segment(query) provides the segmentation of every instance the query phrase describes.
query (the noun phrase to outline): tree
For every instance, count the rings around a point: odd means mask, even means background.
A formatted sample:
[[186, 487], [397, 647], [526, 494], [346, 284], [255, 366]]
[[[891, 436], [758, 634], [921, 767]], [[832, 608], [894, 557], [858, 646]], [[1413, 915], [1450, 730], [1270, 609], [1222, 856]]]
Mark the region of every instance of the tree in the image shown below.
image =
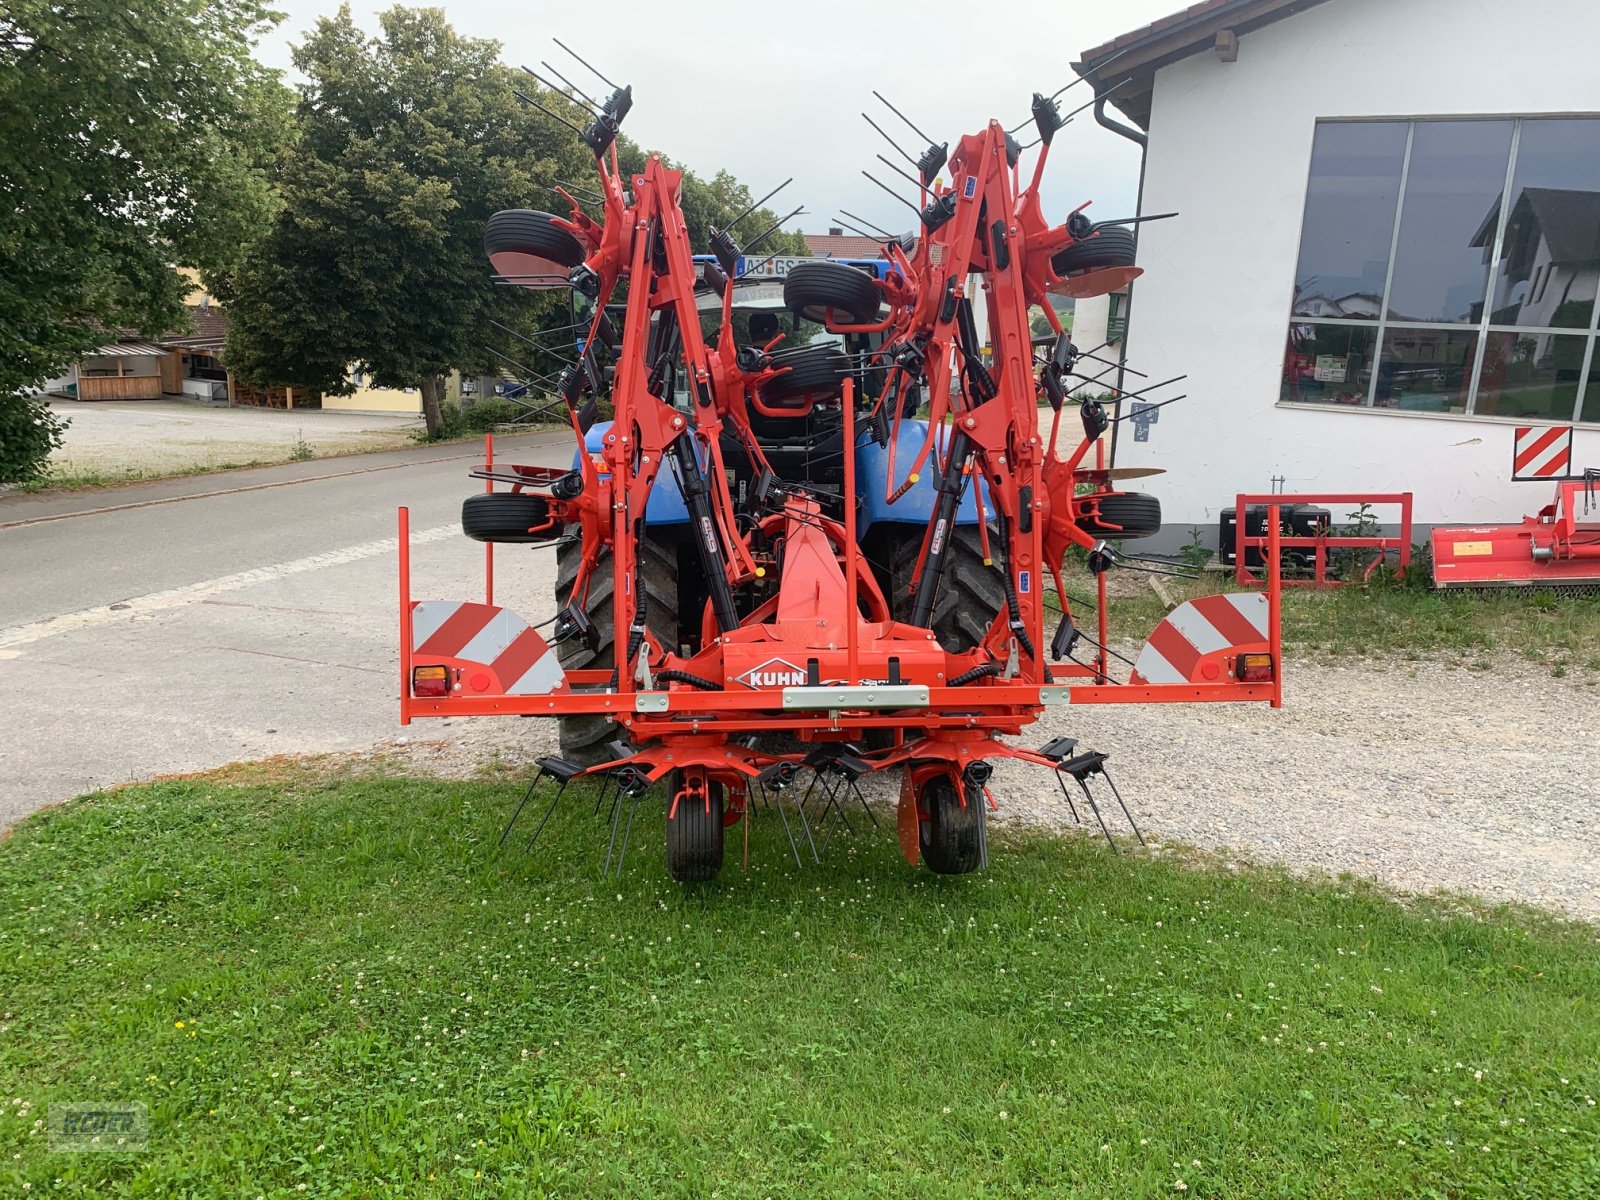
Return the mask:
[[[9, 0], [0, 10], [0, 393], [11, 428], [37, 427], [43, 408], [28, 392], [104, 341], [108, 330], [130, 326], [151, 337], [184, 321], [184, 285], [172, 267], [181, 264], [209, 270], [224, 268], [271, 210], [273, 194], [260, 167], [262, 152], [282, 131], [286, 94], [274, 74], [251, 60], [251, 45], [278, 17], [256, 0]], [[49, 450], [49, 437], [33, 441]]]
[[[380, 15], [381, 36], [367, 39], [354, 25], [347, 5], [335, 17], [322, 19], [293, 57], [306, 78], [296, 116], [300, 135], [278, 165], [286, 205], [229, 284], [228, 366], [249, 381], [349, 394], [351, 367], [364, 371], [380, 386], [418, 388], [430, 437], [440, 434], [443, 379], [450, 370], [485, 371], [493, 321], [511, 324], [529, 317], [529, 298], [495, 286], [482, 247], [489, 215], [549, 195], [553, 181], [583, 171], [585, 154], [566, 128], [518, 102], [511, 73], [497, 61], [498, 43], [458, 36], [438, 9], [394, 8]], [[558, 301], [545, 295], [530, 304], [535, 314], [553, 311]]]
[[[519, 360], [538, 359], [539, 353], [505, 341], [495, 324], [527, 331], [567, 323], [566, 295], [495, 286], [483, 249], [484, 226], [495, 211], [515, 207], [564, 209], [551, 189], [559, 180], [593, 186], [594, 159], [568, 127], [516, 99], [518, 89], [581, 125], [589, 118], [567, 96], [543, 89], [498, 62], [498, 43], [458, 36], [439, 10], [396, 7], [380, 15], [381, 36], [362, 36], [346, 8], [322, 21], [295, 52], [295, 64], [307, 78], [296, 114], [300, 135], [278, 166], [286, 206], [226, 289], [231, 321], [227, 365], [248, 381], [349, 394], [349, 368], [362, 369], [380, 386], [417, 387], [429, 436], [440, 434], [443, 379], [452, 369], [475, 374], [495, 369], [490, 344]], [[693, 242], [703, 248], [710, 224], [732, 218], [751, 201], [748, 190], [724, 172], [707, 181], [686, 173], [683, 202]], [[642, 168], [645, 153], [624, 139], [618, 153], [629, 169]], [[756, 213], [741, 228], [758, 233], [772, 217]], [[799, 235], [779, 235], [763, 251], [794, 245]]]

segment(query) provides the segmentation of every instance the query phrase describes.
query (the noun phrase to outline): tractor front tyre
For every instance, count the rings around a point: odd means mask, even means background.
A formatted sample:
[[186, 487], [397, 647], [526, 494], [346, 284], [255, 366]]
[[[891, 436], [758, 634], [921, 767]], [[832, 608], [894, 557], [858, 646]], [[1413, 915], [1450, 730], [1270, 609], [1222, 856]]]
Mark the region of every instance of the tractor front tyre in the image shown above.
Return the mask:
[[[646, 624], [653, 637], [670, 652], [679, 649], [678, 588], [678, 557], [675, 543], [647, 535], [636, 546], [636, 577], [647, 601]], [[608, 551], [591, 576], [582, 608], [598, 635], [598, 645], [593, 651], [580, 639], [570, 639], [555, 646], [563, 670], [614, 668], [616, 661], [613, 599], [615, 590], [614, 561]], [[624, 729], [611, 719], [594, 713], [560, 718], [561, 756], [586, 767], [610, 760], [606, 745], [613, 739], [627, 737]], [[572, 536], [558, 545], [556, 599], [560, 609], [572, 604], [574, 585], [582, 559], [581, 540]]]
[[965, 794], [965, 804], [953, 778], [942, 771], [925, 781], [918, 799], [918, 835], [921, 858], [933, 872], [946, 875], [969, 874], [980, 865], [982, 854], [983, 788], [964, 782], [961, 787]]
[[1075, 522], [1080, 530], [1103, 540], [1132, 540], [1152, 536], [1160, 532], [1162, 521], [1160, 501], [1157, 497], [1137, 492], [1102, 492], [1075, 497], [1078, 510]]
[[[977, 525], [956, 526], [946, 553], [946, 561], [930, 625], [944, 651], [961, 654], [978, 646], [1005, 605], [1004, 579], [996, 562], [985, 563]], [[914, 600], [911, 589], [925, 532], [924, 526], [896, 525], [888, 540], [887, 554], [880, 554], [888, 570], [886, 591], [890, 600], [892, 618], [898, 621], [908, 621]], [[991, 528], [989, 540], [992, 549], [998, 534]]]
[[716, 878], [722, 866], [724, 853], [724, 789], [722, 783], [707, 780], [705, 798], [680, 796], [683, 784], [683, 773], [675, 770], [669, 777], [669, 805], [666, 834], [666, 860], [669, 874], [679, 882], [703, 882]]
[[472, 494], [463, 503], [461, 518], [462, 530], [468, 538], [486, 543], [517, 544], [539, 543], [554, 540], [561, 532], [560, 526], [552, 521], [547, 497], [538, 494], [502, 492]]

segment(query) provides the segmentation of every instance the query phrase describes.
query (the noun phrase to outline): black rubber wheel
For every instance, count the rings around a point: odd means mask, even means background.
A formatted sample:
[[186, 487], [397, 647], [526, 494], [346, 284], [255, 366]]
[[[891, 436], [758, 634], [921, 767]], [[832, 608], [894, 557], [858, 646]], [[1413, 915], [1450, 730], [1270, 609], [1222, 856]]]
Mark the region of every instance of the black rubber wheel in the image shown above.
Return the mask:
[[[679, 648], [678, 579], [679, 568], [676, 543], [648, 535], [638, 544], [636, 576], [647, 598], [646, 624], [654, 637], [671, 651]], [[608, 554], [599, 564], [589, 584], [585, 613], [599, 635], [598, 649], [591, 651], [580, 639], [570, 639], [554, 647], [564, 670], [610, 668], [615, 664], [613, 615], [614, 561]], [[606, 743], [627, 733], [609, 718], [592, 713], [560, 718], [561, 757], [588, 767], [609, 760]], [[581, 544], [574, 536], [558, 544], [556, 600], [561, 609], [569, 605], [581, 557]]]
[[771, 402], [807, 396], [832, 398], [840, 395], [843, 381], [850, 374], [850, 359], [833, 344], [803, 347], [774, 354], [770, 360], [771, 366], [788, 368], [785, 373], [774, 378], [762, 388], [763, 396]]
[[480, 493], [468, 497], [463, 503], [461, 520], [463, 531], [468, 537], [481, 542], [504, 543], [537, 543], [551, 541], [560, 536], [561, 527], [550, 523], [550, 512], [547, 498], [542, 495], [522, 493]]
[[1134, 232], [1124, 226], [1096, 226], [1097, 233], [1064, 249], [1052, 258], [1052, 268], [1057, 275], [1064, 278], [1072, 274], [1114, 267], [1133, 266], [1135, 258]]
[[798, 264], [790, 270], [784, 281], [784, 299], [786, 307], [811, 321], [823, 323], [830, 308], [834, 313], [836, 322], [852, 324], [868, 324], [878, 320], [880, 295], [871, 277], [857, 268], [838, 262], [821, 260]]
[[[572, 268], [584, 260], [585, 254], [581, 243], [568, 231], [554, 224], [555, 219], [551, 214], [535, 210], [511, 209], [493, 213], [487, 224], [484, 241], [485, 251], [496, 271], [517, 283], [525, 283], [530, 286], [558, 286]], [[555, 276], [549, 279], [517, 278], [532, 276]]]
[[[944, 650], [953, 654], [968, 651], [979, 645], [999, 612], [1005, 607], [1004, 579], [997, 563], [985, 565], [977, 525], [957, 526], [947, 553], [946, 563], [930, 626]], [[873, 533], [869, 557], [879, 569], [881, 583], [890, 602], [892, 618], [908, 621], [913, 603], [910, 591], [926, 527], [895, 523]], [[999, 534], [991, 527], [988, 538], [992, 549]]]
[[677, 804], [675, 814], [670, 806], [682, 785], [682, 773], [675, 771], [669, 776], [668, 817], [666, 835], [666, 858], [669, 875], [681, 882], [703, 882], [715, 878], [722, 867], [724, 852], [724, 826], [723, 822], [724, 790], [721, 783], [708, 780], [706, 786], [709, 803], [685, 801]]
[[1132, 540], [1159, 534], [1162, 522], [1160, 500], [1148, 494], [1129, 492], [1105, 492], [1076, 497], [1076, 503], [1081, 507], [1076, 520], [1078, 529], [1105, 540]]
[[946, 875], [968, 874], [980, 865], [982, 854], [983, 793], [982, 788], [963, 782], [967, 802], [963, 805], [954, 782], [948, 774], [941, 773], [930, 778], [923, 786], [919, 799], [918, 835], [921, 858], [933, 872]]

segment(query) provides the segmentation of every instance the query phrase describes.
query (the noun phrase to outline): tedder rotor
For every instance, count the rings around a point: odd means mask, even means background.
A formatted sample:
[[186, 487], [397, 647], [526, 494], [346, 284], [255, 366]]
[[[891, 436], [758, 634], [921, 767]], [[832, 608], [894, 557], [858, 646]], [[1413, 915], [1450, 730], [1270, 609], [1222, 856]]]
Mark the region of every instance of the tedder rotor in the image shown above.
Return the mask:
[[[664, 780], [668, 869], [679, 880], [708, 879], [721, 868], [724, 828], [748, 817], [752, 801], [812, 777], [837, 813], [857, 778], [883, 770], [900, 773], [899, 842], [908, 860], [950, 874], [983, 866], [991, 761], [1020, 758], [1087, 788], [1106, 760], [1062, 737], [1035, 751], [1011, 742], [1048, 707], [1089, 703], [1281, 701], [1277, 573], [1267, 593], [1207, 597], [1178, 607], [1151, 635], [1124, 681], [1112, 677], [1104, 574], [1140, 562], [1114, 546], [1160, 528], [1156, 498], [1114, 489], [1103, 437], [1114, 418], [1098, 400], [1069, 400], [1083, 353], [1061, 328], [1049, 295], [1102, 296], [1137, 277], [1129, 222], [1096, 226], [1080, 209], [1055, 226], [1044, 217], [1038, 188], [1061, 117], [1054, 101], [1036, 94], [1031, 112], [1041, 147], [1025, 177], [1018, 143], [998, 122], [920, 156], [916, 231], [886, 240], [875, 263], [808, 260], [790, 264], [780, 287], [723, 228], [697, 258], [680, 206], [681, 174], [653, 155], [636, 174], [621, 172], [615, 141], [633, 95], [616, 88], [581, 135], [597, 158], [603, 212], [596, 220], [565, 192], [569, 214], [508, 210], [491, 219], [486, 245], [501, 283], [571, 289], [588, 330], [558, 385], [578, 443], [571, 469], [484, 464], [488, 490], [465, 501], [463, 529], [482, 542], [554, 544], [559, 574], [554, 618], [538, 626], [495, 604], [411, 599], [406, 509], [401, 517], [401, 717], [546, 716], [561, 721], [562, 755], [540, 759], [541, 778], [597, 777], [613, 788], [612, 848], [622, 816]], [[1099, 591], [1097, 637], [1076, 625], [1060, 574], [1072, 548], [1081, 548]], [[1040, 307], [1054, 332], [1036, 346], [1029, 318]], [[1062, 416], [1073, 407], [1078, 427], [1065, 437]]]

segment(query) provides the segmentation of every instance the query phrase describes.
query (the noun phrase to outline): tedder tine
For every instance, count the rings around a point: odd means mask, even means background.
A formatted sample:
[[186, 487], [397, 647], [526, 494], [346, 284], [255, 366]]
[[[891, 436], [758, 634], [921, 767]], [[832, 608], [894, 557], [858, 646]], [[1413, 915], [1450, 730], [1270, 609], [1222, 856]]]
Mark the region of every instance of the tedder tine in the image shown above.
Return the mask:
[[1114, 782], [1102, 766], [1101, 773], [1110, 787], [1130, 826], [1133, 830], [1141, 846], [1148, 846]]

